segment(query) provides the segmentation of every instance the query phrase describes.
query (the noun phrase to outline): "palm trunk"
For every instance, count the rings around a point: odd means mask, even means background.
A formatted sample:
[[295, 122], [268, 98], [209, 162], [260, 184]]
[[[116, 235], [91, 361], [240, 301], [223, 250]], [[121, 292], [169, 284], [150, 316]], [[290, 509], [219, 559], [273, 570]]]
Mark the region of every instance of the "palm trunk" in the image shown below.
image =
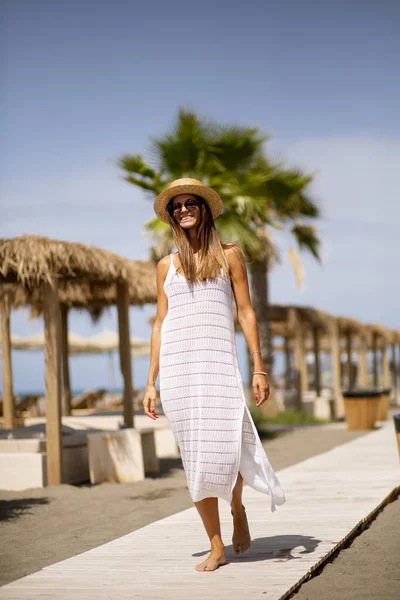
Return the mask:
[[268, 276], [268, 259], [263, 259], [252, 263], [251, 268], [251, 288], [252, 304], [255, 312], [258, 328], [260, 340], [260, 349], [263, 362], [265, 368], [268, 373], [272, 373], [273, 360], [272, 349], [272, 340], [270, 322], [269, 295]]

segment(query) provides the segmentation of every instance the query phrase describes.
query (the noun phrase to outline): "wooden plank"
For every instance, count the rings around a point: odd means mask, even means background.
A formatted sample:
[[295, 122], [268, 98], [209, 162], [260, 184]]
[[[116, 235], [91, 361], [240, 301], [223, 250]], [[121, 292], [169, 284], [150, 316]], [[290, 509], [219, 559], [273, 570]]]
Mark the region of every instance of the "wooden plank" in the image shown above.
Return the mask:
[[386, 421], [381, 428], [320, 455], [311, 458], [279, 472], [279, 477], [286, 493], [287, 503], [270, 514], [268, 498], [245, 486], [244, 499], [253, 539], [251, 549], [240, 557], [233, 555], [230, 541], [232, 520], [228, 503], [220, 501], [221, 523], [229, 564], [212, 574], [195, 572], [194, 567], [208, 552], [209, 545], [196, 509], [192, 508], [163, 519], [97, 548], [53, 565], [1, 588], [0, 597], [9, 600], [22, 600], [41, 598], [68, 600], [72, 597], [99, 600], [136, 598], [154, 600], [219, 598], [223, 600], [242, 600], [244, 590], [248, 598], [261, 596], [270, 600], [283, 599], [339, 546], [345, 538], [380, 505], [399, 484], [397, 447], [392, 424]]
[[44, 304], [44, 321], [45, 343], [44, 351], [45, 365], [45, 388], [46, 422], [47, 485], [56, 485], [62, 483], [63, 479], [61, 422], [61, 333], [60, 310], [57, 286], [46, 283], [43, 290]]
[[1, 308], [1, 332], [2, 354], [2, 389], [3, 405], [4, 427], [8, 429], [12, 429], [16, 426], [15, 407], [13, 391], [13, 382], [12, 371], [11, 352], [10, 329], [10, 301], [9, 297], [6, 293], [0, 302]]

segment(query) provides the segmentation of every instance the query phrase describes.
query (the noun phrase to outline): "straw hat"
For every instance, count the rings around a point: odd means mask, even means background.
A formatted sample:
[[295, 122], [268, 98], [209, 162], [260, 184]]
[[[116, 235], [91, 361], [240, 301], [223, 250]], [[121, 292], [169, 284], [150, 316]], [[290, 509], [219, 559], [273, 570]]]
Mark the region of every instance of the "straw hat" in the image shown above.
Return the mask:
[[174, 197], [180, 194], [193, 194], [199, 196], [205, 200], [209, 206], [214, 219], [221, 213], [223, 206], [222, 200], [219, 194], [211, 188], [205, 185], [200, 180], [189, 178], [180, 178], [170, 183], [167, 188], [160, 193], [155, 200], [154, 205], [154, 210], [157, 216], [164, 222], [169, 223], [169, 214], [167, 208], [169, 201]]

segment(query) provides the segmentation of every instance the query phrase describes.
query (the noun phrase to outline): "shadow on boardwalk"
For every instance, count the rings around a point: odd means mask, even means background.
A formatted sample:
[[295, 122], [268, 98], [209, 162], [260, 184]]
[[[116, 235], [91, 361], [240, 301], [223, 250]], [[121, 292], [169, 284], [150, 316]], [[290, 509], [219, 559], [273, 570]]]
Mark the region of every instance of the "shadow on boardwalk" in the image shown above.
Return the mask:
[[[296, 559], [301, 559], [304, 555], [313, 553], [316, 549], [321, 541], [311, 536], [295, 535], [281, 535], [258, 538], [252, 540], [251, 547], [247, 552], [239, 555], [234, 553], [232, 545], [225, 546], [225, 555], [229, 562], [254, 562], [265, 561], [271, 559], [286, 561]], [[209, 554], [209, 549], [191, 555], [195, 557], [201, 557]]]

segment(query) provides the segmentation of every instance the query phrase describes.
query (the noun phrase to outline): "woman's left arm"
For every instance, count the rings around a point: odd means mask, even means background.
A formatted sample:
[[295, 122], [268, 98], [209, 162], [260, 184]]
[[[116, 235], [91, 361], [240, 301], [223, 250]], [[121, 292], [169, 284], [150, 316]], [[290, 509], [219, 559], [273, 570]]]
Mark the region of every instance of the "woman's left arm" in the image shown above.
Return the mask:
[[[231, 282], [237, 308], [237, 317], [247, 343], [250, 353], [258, 352], [252, 355], [254, 367], [254, 371], [265, 371], [260, 352], [260, 347], [259, 336], [254, 309], [251, 304], [247, 274], [246, 268], [241, 251], [238, 247], [234, 246], [226, 250], [226, 256], [231, 273]], [[253, 375], [252, 384], [257, 407], [267, 400], [269, 395], [269, 385], [267, 375]]]

